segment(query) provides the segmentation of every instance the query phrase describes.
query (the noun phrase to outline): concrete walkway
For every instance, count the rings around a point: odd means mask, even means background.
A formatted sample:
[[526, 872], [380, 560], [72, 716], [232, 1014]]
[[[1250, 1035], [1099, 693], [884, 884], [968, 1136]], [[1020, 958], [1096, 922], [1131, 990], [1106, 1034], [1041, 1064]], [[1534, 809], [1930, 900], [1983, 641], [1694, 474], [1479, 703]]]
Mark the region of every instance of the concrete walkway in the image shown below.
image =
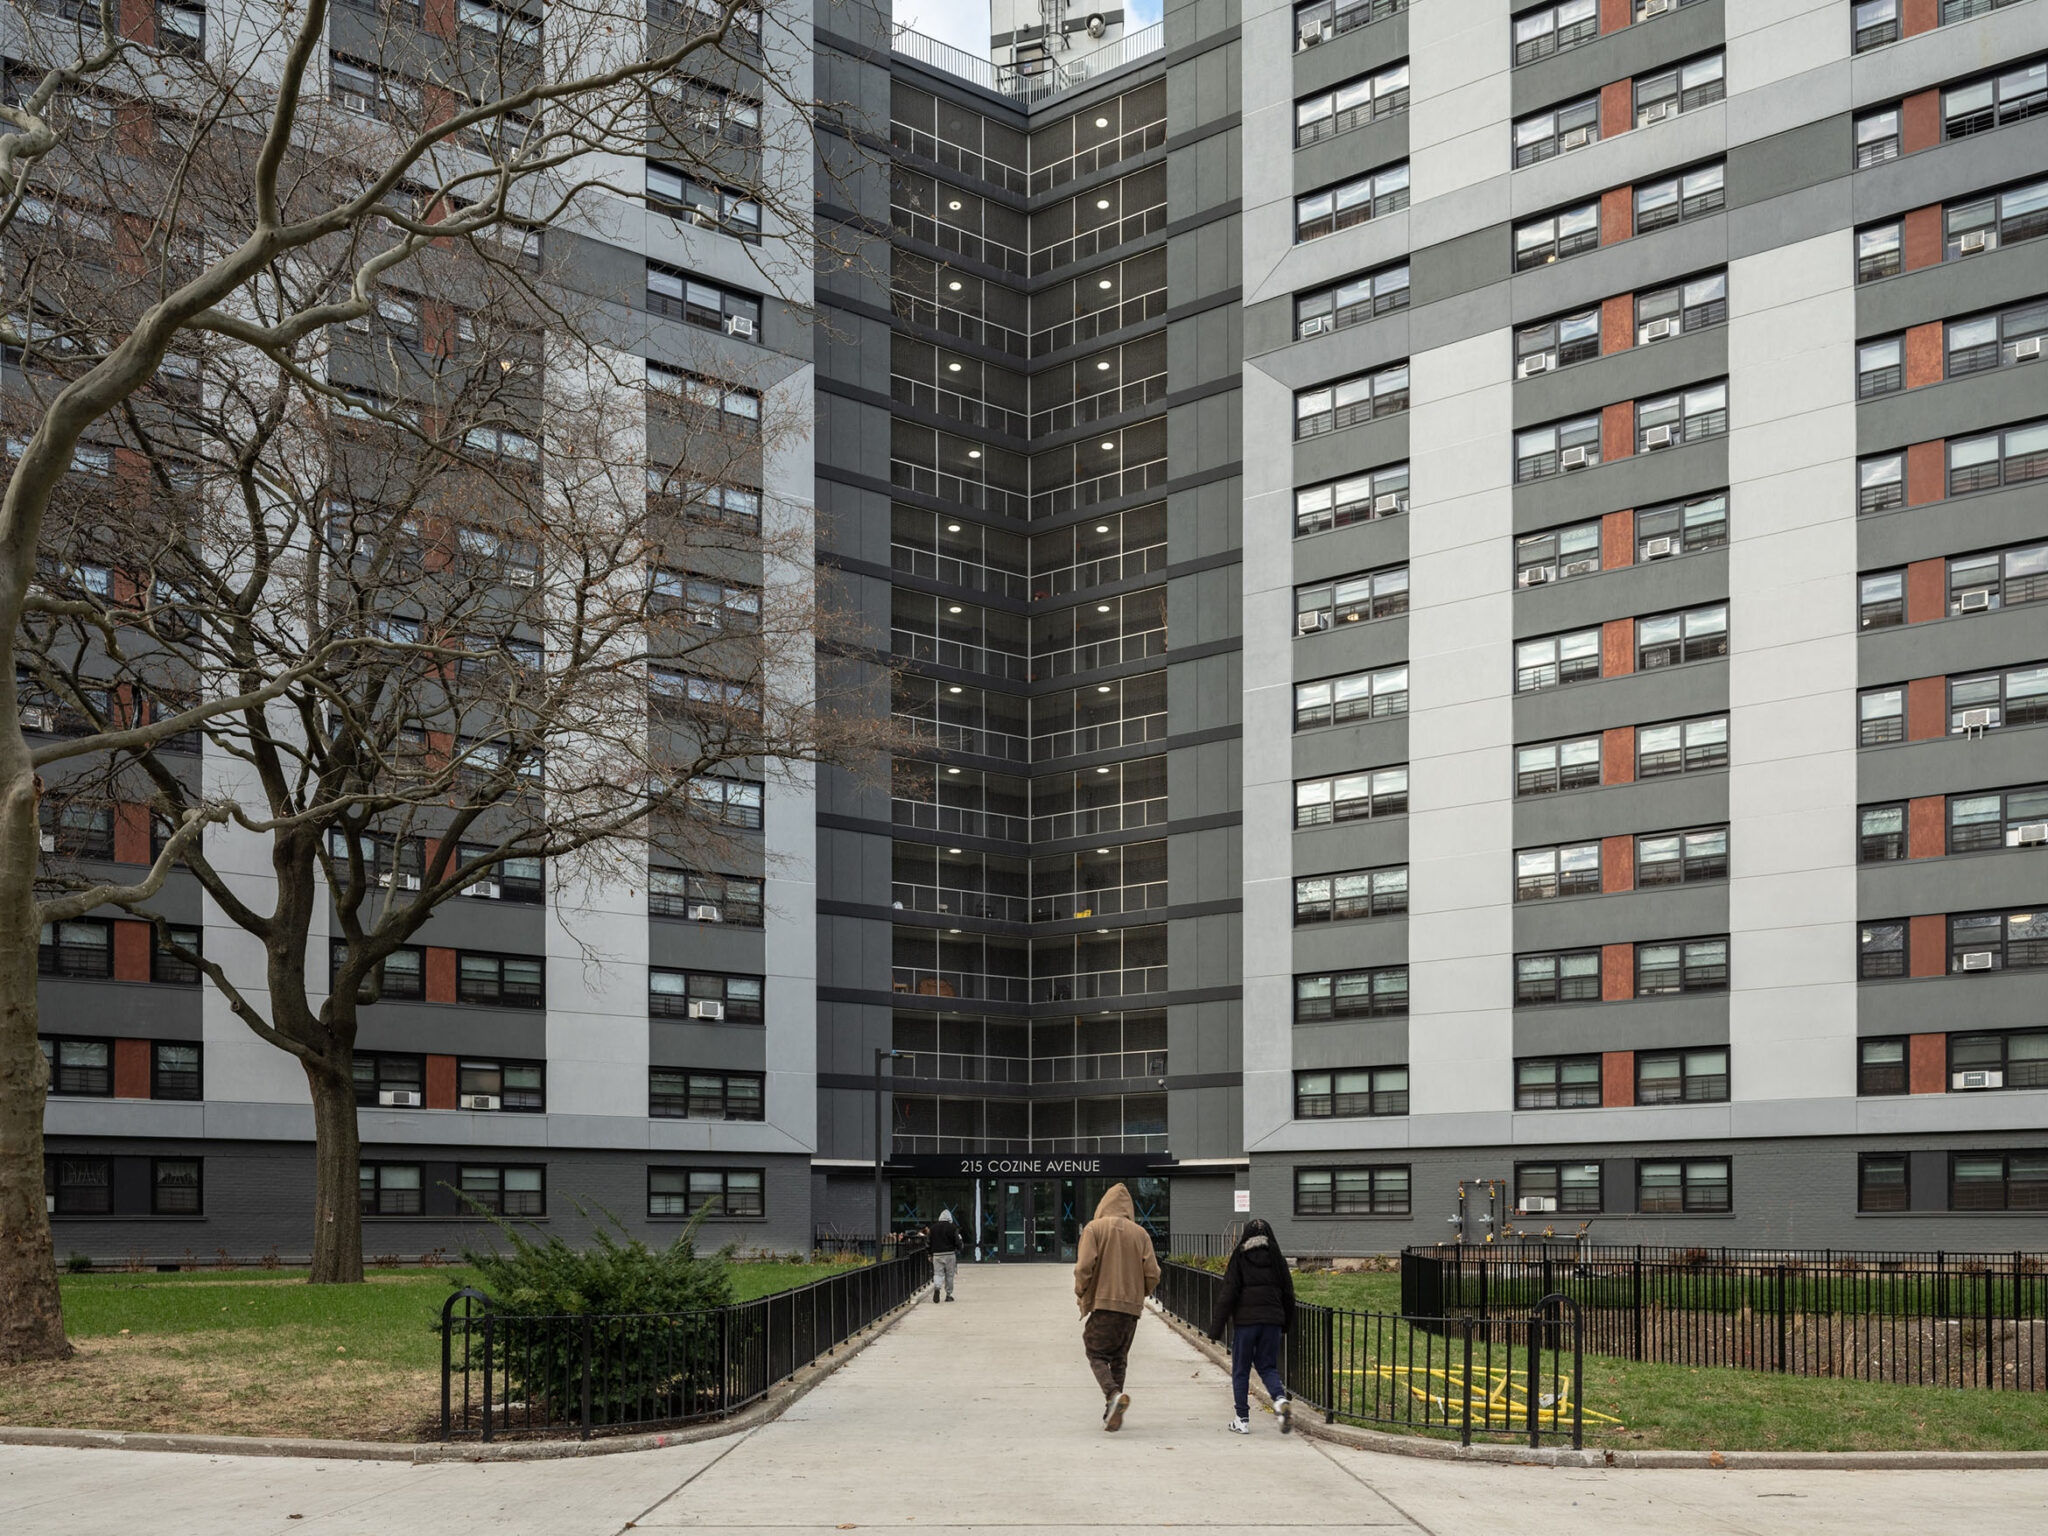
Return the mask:
[[0, 1447], [0, 1532], [15, 1536], [145, 1531], [158, 1536], [442, 1536], [616, 1536], [626, 1530], [823, 1532], [875, 1528], [970, 1533], [1149, 1532], [1171, 1528], [1249, 1533], [1489, 1533], [1544, 1527], [1582, 1536], [1787, 1532], [2036, 1533], [2048, 1498], [2048, 1473], [1578, 1471], [1450, 1465], [1343, 1449], [1279, 1435], [1271, 1415], [1258, 1415], [1252, 1437], [1229, 1435], [1227, 1378], [1155, 1318], [1140, 1327], [1131, 1370], [1132, 1413], [1122, 1433], [1105, 1435], [1064, 1268], [1015, 1267], [963, 1271], [957, 1303], [918, 1308], [777, 1422], [742, 1435], [654, 1452], [548, 1463], [425, 1466]]

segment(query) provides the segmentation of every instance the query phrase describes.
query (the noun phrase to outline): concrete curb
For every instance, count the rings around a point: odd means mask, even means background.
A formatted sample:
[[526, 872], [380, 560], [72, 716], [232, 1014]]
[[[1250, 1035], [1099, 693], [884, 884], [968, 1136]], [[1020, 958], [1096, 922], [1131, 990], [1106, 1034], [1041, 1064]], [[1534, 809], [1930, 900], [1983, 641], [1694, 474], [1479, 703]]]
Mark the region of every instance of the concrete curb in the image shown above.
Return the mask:
[[923, 1300], [923, 1292], [840, 1346], [838, 1351], [806, 1366], [754, 1403], [727, 1418], [669, 1431], [579, 1439], [520, 1440], [484, 1445], [472, 1442], [382, 1442], [133, 1432], [81, 1429], [0, 1426], [0, 1445], [122, 1450], [255, 1457], [398, 1462], [420, 1465], [456, 1462], [520, 1462], [562, 1460], [645, 1451], [740, 1435], [772, 1422], [893, 1327]]
[[[1835, 1471], [2048, 1469], [2048, 1451], [1928, 1451], [1802, 1452], [1533, 1448], [1495, 1443], [1465, 1447], [1456, 1442], [1323, 1422], [1312, 1413], [1298, 1413], [1292, 1421], [1295, 1434], [1354, 1449], [1439, 1461], [1576, 1468], [1736, 1470], [1831, 1470]], [[1229, 1354], [1204, 1334], [1155, 1308], [1157, 1318], [1220, 1368], [1229, 1370]], [[1253, 1391], [1263, 1396], [1255, 1380]]]

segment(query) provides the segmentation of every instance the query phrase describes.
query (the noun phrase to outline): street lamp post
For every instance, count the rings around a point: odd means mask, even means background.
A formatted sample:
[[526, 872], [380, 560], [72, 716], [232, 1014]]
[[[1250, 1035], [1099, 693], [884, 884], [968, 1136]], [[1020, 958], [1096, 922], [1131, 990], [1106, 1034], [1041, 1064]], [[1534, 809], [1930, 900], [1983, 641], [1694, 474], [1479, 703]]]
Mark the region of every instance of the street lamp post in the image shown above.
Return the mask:
[[885, 1059], [895, 1059], [901, 1056], [901, 1051], [877, 1047], [875, 1051], [874, 1086], [875, 1153], [874, 1172], [875, 1230], [875, 1259], [878, 1264], [884, 1259], [884, 1238], [887, 1228], [887, 1219], [883, 1169], [884, 1159], [883, 1063]]

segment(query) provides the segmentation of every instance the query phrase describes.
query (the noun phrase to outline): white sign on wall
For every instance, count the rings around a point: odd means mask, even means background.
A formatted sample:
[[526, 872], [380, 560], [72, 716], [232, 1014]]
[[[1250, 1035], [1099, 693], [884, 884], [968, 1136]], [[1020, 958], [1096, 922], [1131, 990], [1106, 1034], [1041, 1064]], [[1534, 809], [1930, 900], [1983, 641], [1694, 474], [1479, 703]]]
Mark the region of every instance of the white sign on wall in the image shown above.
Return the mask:
[[1234, 1193], [1234, 1212], [1239, 1213], [1249, 1213], [1251, 1209], [1251, 1192], [1247, 1189], [1236, 1189]]

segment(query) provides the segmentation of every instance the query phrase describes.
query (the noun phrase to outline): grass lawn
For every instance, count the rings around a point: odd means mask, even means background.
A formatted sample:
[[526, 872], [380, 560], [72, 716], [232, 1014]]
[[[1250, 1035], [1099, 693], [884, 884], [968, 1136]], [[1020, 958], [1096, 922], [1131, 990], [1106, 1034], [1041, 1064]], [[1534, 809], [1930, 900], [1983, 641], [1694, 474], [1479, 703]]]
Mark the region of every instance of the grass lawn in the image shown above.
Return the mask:
[[[1582, 1406], [1620, 1418], [1622, 1427], [1586, 1425], [1589, 1445], [1735, 1450], [2038, 1449], [2048, 1444], [2048, 1393], [1892, 1386], [1879, 1383], [1785, 1376], [1728, 1368], [1657, 1365], [1604, 1356], [1587, 1356], [1580, 1396]], [[1300, 1299], [1360, 1311], [1393, 1312], [1399, 1309], [1398, 1275], [1304, 1273], [1295, 1278]]]
[[[308, 1287], [302, 1271], [200, 1271], [179, 1273], [66, 1275], [62, 1281], [67, 1329], [79, 1352], [70, 1362], [0, 1368], [0, 1424], [387, 1440], [429, 1438], [437, 1426], [440, 1306], [470, 1275], [462, 1266], [435, 1269], [372, 1270], [361, 1287]], [[743, 1300], [808, 1283], [846, 1266], [761, 1261], [731, 1265], [735, 1295]]]

